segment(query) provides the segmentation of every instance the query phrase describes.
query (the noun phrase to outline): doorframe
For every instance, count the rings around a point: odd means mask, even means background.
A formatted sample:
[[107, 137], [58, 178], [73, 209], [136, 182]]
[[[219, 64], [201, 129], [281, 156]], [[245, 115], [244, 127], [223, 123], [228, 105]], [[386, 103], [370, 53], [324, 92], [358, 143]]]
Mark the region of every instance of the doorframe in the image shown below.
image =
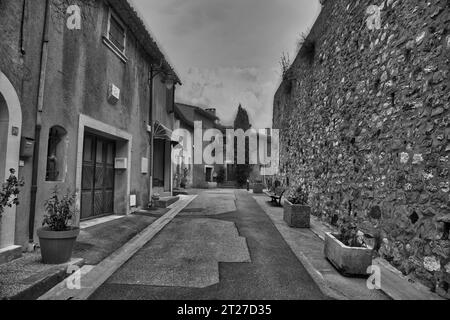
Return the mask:
[[[80, 114], [79, 119], [79, 123], [76, 168], [76, 208], [80, 213], [81, 205], [82, 175], [82, 171], [84, 139], [85, 132], [88, 131], [91, 133], [102, 135], [102, 134], [106, 137], [116, 141], [116, 153], [116, 157], [127, 157], [126, 181], [127, 183], [123, 197], [124, 201], [126, 201], [126, 210], [125, 214], [128, 215], [131, 213], [130, 201], [131, 189], [131, 166], [132, 144], [132, 135], [127, 132], [83, 114]], [[119, 152], [117, 144], [121, 142], [125, 144], [125, 152]], [[80, 222], [80, 215], [78, 215], [75, 222], [78, 226]]]
[[226, 182], [231, 182], [233, 181], [228, 179], [229, 177], [229, 170], [228, 168], [229, 166], [234, 164], [234, 161], [228, 160], [226, 160], [225, 163], [225, 170]]
[[[8, 111], [8, 136], [6, 140], [7, 145], [6, 149], [5, 168], [0, 168], [0, 170], [4, 170], [6, 179], [10, 174], [9, 169], [15, 169], [17, 175], [18, 173], [20, 156], [20, 146], [22, 123], [22, 111], [20, 101], [16, 91], [6, 75], [0, 71], [0, 92], [6, 103], [6, 107]], [[0, 249], [8, 247], [14, 246], [15, 242], [16, 214], [17, 207], [6, 208], [0, 223]], [[13, 127], [17, 128], [17, 131], [15, 135], [12, 134]]]
[[206, 181], [205, 179], [205, 182], [210, 183], [214, 182], [213, 179], [213, 175], [215, 171], [214, 168], [214, 166], [209, 165], [205, 165], [204, 170], [204, 179], [206, 178], [206, 174], [208, 169], [211, 169], [211, 175], [210, 180], [212, 181]]

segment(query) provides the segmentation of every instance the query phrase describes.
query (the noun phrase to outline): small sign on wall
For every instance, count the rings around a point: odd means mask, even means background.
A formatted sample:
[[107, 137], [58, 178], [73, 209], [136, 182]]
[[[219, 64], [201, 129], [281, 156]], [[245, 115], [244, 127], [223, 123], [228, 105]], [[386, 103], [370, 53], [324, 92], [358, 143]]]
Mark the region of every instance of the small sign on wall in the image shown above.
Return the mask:
[[120, 89], [116, 86], [114, 84], [110, 84], [108, 90], [108, 101], [112, 104], [116, 104], [120, 99]]
[[13, 126], [11, 132], [12, 135], [14, 136], [18, 136], [19, 134], [19, 128], [15, 126]]
[[148, 158], [142, 158], [141, 163], [141, 173], [144, 174], [148, 174], [149, 164]]
[[136, 195], [130, 195], [130, 207], [136, 207], [137, 203], [137, 199]]

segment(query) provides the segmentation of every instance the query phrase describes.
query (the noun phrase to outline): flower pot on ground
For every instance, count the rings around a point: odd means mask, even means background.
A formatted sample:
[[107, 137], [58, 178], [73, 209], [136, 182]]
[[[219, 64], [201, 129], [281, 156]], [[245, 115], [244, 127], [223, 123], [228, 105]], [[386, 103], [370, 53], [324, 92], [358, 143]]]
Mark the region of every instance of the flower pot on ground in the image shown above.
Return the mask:
[[335, 267], [339, 272], [346, 276], [360, 276], [367, 275], [367, 270], [372, 264], [372, 250], [364, 247], [349, 247], [344, 244], [338, 239], [339, 235], [327, 233], [325, 238], [325, 255], [327, 258]]
[[339, 272], [346, 276], [368, 276], [367, 270], [372, 264], [373, 250], [367, 247], [364, 241], [364, 234], [358, 230], [355, 221], [350, 217], [345, 217], [340, 226], [340, 234], [327, 233], [325, 239], [325, 245], [324, 252], [326, 257], [335, 267]]
[[79, 228], [70, 225], [71, 220], [76, 216], [76, 209], [73, 209], [75, 201], [75, 196], [67, 194], [61, 198], [56, 187], [51, 198], [45, 202], [45, 206], [46, 214], [43, 221], [43, 228], [37, 230], [37, 234], [39, 238], [40, 246], [41, 250], [42, 262], [46, 264], [60, 264], [68, 262], [71, 258], [74, 245], [80, 232]]
[[290, 227], [295, 228], [310, 228], [310, 222], [311, 208], [307, 205], [308, 199], [308, 193], [304, 192], [302, 188], [298, 188], [293, 196], [288, 198], [284, 203], [284, 220]]
[[253, 193], [256, 194], [262, 194], [264, 190], [264, 185], [261, 181], [257, 181], [253, 186]]
[[42, 262], [46, 264], [60, 264], [68, 262], [71, 258], [74, 245], [78, 236], [80, 232], [79, 228], [70, 228], [66, 231], [58, 231], [60, 232], [53, 231], [48, 227], [37, 230], [37, 236], [38, 234], [41, 250]]

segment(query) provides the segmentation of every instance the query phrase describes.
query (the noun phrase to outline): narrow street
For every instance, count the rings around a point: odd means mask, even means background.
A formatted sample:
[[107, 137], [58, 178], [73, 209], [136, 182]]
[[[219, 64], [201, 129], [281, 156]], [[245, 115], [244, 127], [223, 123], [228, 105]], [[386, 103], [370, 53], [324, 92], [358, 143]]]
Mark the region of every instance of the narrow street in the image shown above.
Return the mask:
[[252, 300], [257, 299], [293, 299], [297, 300], [326, 299], [310, 276], [291, 250], [270, 219], [253, 198], [251, 193], [243, 190], [219, 190], [198, 191], [198, 197], [175, 218], [164, 230], [148, 243], [95, 292], [91, 299], [155, 299], [159, 300], [212, 299]]
[[[185, 309], [175, 315], [190, 315], [187, 301], [208, 301], [256, 301], [292, 301], [293, 310], [299, 309], [298, 301], [437, 300], [450, 300], [450, 0], [412, 1], [204, 0], [181, 1], [137, 0], [0, 0], [0, 300], [131, 300], [183, 302]], [[263, 304], [257, 315], [276, 315]]]

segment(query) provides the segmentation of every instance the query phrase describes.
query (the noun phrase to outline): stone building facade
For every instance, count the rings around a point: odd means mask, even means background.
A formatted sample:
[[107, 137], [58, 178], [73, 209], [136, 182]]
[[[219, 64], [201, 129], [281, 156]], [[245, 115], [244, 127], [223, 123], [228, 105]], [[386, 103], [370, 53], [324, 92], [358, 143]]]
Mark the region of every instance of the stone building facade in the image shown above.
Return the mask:
[[[219, 120], [216, 114], [216, 110], [212, 108], [204, 108], [180, 103], [176, 103], [176, 116], [180, 122], [180, 128], [186, 130], [190, 133], [192, 138], [189, 146], [184, 146], [185, 151], [189, 150], [185, 164], [189, 169], [188, 173], [189, 177], [189, 186], [195, 188], [208, 188], [217, 187], [216, 178], [222, 168], [225, 170], [225, 177], [226, 175], [226, 166], [219, 164], [210, 165], [205, 163], [203, 157], [201, 160], [202, 163], [194, 163], [195, 150], [194, 145], [195, 145], [194, 136], [195, 122], [201, 123], [203, 132], [210, 129], [216, 129], [220, 131], [224, 131], [224, 127], [220, 125]], [[203, 141], [202, 150], [204, 151], [207, 146], [212, 142], [208, 141]], [[226, 148], [224, 143], [224, 149]]]
[[[81, 211], [75, 222], [109, 214], [128, 214], [137, 208], [147, 206], [153, 185], [152, 174], [163, 177], [163, 191], [171, 191], [170, 131], [174, 124], [174, 91], [179, 79], [151, 36], [143, 21], [130, 3], [125, 0], [57, 0], [27, 1], [1, 0], [0, 8], [0, 181], [4, 181], [9, 168], [18, 169], [18, 176], [23, 177], [25, 184], [20, 193], [20, 205], [4, 214], [0, 222], [0, 252], [11, 250], [26, 249], [28, 242], [37, 242], [35, 231], [41, 226], [44, 213], [44, 203], [56, 186], [62, 192], [69, 190], [77, 195], [77, 208]], [[170, 171], [158, 174], [159, 163], [151, 164], [152, 158], [165, 162]], [[152, 151], [152, 146], [164, 147]]]
[[418, 1], [370, 0], [322, 0], [322, 10], [291, 67], [284, 77], [274, 99], [273, 127], [281, 130], [280, 176], [292, 192], [299, 184], [310, 190], [310, 201], [315, 215], [326, 221], [334, 224], [342, 217], [351, 213], [358, 217], [360, 229], [370, 236], [382, 239], [379, 253], [404, 273], [419, 279], [443, 296], [449, 297], [450, 271], [449, 215], [450, 211], [450, 84], [449, 80], [450, 42], [450, 6], [447, 0]]

